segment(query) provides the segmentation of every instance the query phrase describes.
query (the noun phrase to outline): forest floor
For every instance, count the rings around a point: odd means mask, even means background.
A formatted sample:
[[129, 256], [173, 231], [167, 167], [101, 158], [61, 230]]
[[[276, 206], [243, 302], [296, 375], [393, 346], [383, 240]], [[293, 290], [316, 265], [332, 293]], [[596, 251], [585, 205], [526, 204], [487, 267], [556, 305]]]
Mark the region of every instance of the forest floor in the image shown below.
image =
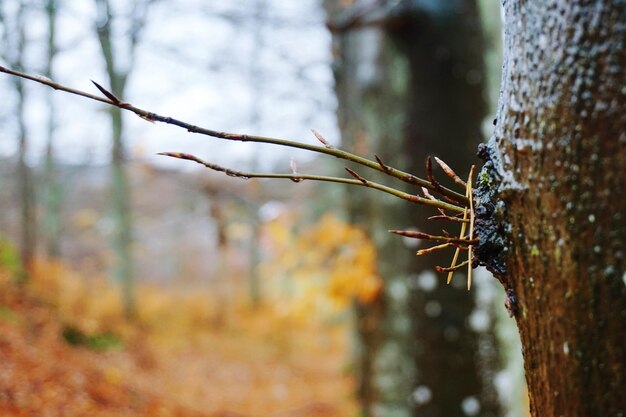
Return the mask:
[[205, 310], [206, 299], [191, 295], [173, 294], [157, 288], [144, 289], [136, 318], [128, 322], [120, 313], [115, 293], [103, 284], [86, 284], [62, 266], [40, 262], [35, 268], [27, 285], [16, 285], [7, 271], [0, 270], [0, 416], [219, 416], [330, 417], [356, 415], [357, 408], [353, 398], [354, 382], [348, 371], [348, 346], [345, 326], [295, 321], [288, 317], [281, 317], [267, 309]]

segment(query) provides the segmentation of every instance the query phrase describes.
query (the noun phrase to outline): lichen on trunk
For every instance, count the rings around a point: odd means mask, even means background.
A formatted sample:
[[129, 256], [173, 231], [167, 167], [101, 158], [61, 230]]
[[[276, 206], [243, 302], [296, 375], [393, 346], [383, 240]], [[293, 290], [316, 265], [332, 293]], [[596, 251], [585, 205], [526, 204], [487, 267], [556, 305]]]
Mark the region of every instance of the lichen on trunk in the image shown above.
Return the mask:
[[477, 254], [481, 262], [494, 272], [507, 290], [509, 311], [516, 318], [522, 340], [531, 409], [533, 416], [617, 416], [626, 414], [626, 351], [622, 343], [626, 330], [626, 297], [624, 252], [626, 243], [626, 200], [621, 194], [626, 187], [626, 52], [626, 3], [618, 1], [504, 1], [505, 21], [505, 63], [495, 132], [488, 145], [478, 152], [487, 161], [478, 177], [476, 230], [481, 241]]

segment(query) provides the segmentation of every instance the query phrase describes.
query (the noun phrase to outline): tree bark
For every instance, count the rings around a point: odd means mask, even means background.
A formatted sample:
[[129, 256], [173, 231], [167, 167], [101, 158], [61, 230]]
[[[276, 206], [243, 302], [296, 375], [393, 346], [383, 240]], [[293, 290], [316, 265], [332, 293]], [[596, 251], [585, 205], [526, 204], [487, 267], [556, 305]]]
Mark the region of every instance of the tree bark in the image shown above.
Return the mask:
[[478, 178], [476, 229], [480, 239], [478, 258], [495, 273], [508, 292], [507, 307], [516, 320], [522, 340], [531, 411], [534, 416], [622, 416], [626, 414], [626, 360], [626, 288], [625, 284], [626, 202], [622, 191], [626, 189], [626, 2], [606, 0], [589, 1], [579, 0], [523, 1], [503, 1], [505, 16], [505, 59], [499, 107], [494, 135], [480, 153], [487, 161]]

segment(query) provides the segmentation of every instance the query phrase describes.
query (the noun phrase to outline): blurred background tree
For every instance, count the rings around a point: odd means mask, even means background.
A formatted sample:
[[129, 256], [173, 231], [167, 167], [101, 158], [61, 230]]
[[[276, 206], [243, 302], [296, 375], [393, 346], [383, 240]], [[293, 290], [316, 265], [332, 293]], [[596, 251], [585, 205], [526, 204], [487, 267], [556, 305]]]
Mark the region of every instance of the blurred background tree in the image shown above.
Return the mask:
[[[13, 102], [15, 118], [15, 126], [18, 148], [16, 157], [17, 163], [14, 177], [16, 189], [14, 196], [19, 208], [19, 246], [21, 265], [19, 272], [21, 280], [26, 280], [35, 252], [37, 230], [36, 226], [35, 201], [33, 178], [33, 174], [27, 160], [27, 156], [30, 146], [26, 109], [27, 94], [22, 80], [11, 80], [12, 85], [15, 93]], [[13, 4], [11, 8], [0, 10], [0, 23], [3, 24], [1, 58], [15, 68], [25, 69], [25, 60], [26, 36], [25, 29], [27, 18], [26, 13], [27, 3], [19, 0]]]
[[[427, 155], [441, 156], [460, 172], [468, 172], [475, 148], [481, 139], [481, 126], [486, 115], [486, 100], [483, 38], [479, 13], [474, 2], [441, 3], [435, 6], [414, 2], [356, 2], [344, 8], [338, 2], [327, 1], [331, 29], [334, 33], [335, 72], [339, 102], [338, 118], [344, 147], [362, 155], [378, 154], [385, 163], [410, 172], [424, 172]], [[462, 273], [456, 274], [459, 285], [445, 286], [433, 272], [434, 266], [448, 261], [440, 256], [415, 258], [412, 244], [387, 234], [385, 230], [413, 226], [420, 230], [427, 230], [428, 209], [412, 207], [396, 200], [354, 190], [346, 203], [350, 219], [368, 230], [379, 249], [379, 269], [385, 280], [385, 295], [376, 305], [356, 305], [360, 344], [360, 396], [366, 415], [414, 415], [443, 416], [460, 414], [501, 415], [492, 378], [498, 363], [491, 327], [484, 328], [490, 349], [479, 350], [478, 332], [469, 326], [467, 319], [475, 308], [474, 299], [467, 294]], [[449, 375], [457, 375], [451, 383]]]
[[[120, 337], [122, 346], [146, 364], [160, 361], [146, 359], [145, 346], [161, 349], [131, 332], [115, 311], [121, 306], [128, 315], [134, 312], [140, 330], [199, 340], [215, 337], [237, 346], [232, 336], [253, 338], [258, 346], [286, 343], [289, 360], [297, 356], [298, 336], [315, 324], [314, 342], [334, 347], [334, 323], [355, 335], [357, 343], [334, 368], [339, 382], [348, 366], [358, 377], [359, 406], [368, 415], [503, 415], [493, 387], [494, 374], [500, 369], [493, 333], [491, 315], [491, 294], [477, 308], [473, 294], [465, 291], [461, 273], [448, 288], [430, 271], [437, 260], [414, 257], [415, 245], [386, 233], [388, 228], [427, 227], [419, 220], [429, 213], [382, 196], [337, 187], [252, 181], [246, 184], [154, 158], [153, 152], [172, 149], [203, 154], [238, 167], [286, 172], [292, 156], [301, 172], [330, 172], [337, 161], [319, 160], [303, 153], [203, 141], [122, 115], [119, 110], [92, 106], [27, 85], [20, 87], [30, 102], [22, 112], [8, 107], [20, 100], [14, 85], [15, 100], [0, 103], [3, 136], [17, 140], [0, 143], [2, 186], [0, 190], [0, 231], [16, 242], [23, 231], [42, 227], [46, 246], [25, 245], [62, 263], [45, 263], [37, 256], [35, 293], [60, 309], [65, 329], [71, 329], [80, 345]], [[415, 172], [423, 172], [426, 154], [443, 155], [460, 173], [468, 170], [486, 113], [483, 28], [473, 1], [430, 6], [424, 2], [324, 2], [331, 20], [332, 35], [324, 26], [326, 16], [320, 0], [293, 3], [267, 0], [243, 2], [176, 2], [97, 0], [90, 2], [47, 1], [39, 3], [0, 2], [2, 36], [4, 52], [15, 58], [21, 35], [25, 53], [22, 68], [94, 92], [90, 77], [124, 100], [220, 129], [315, 140], [305, 128], [314, 127], [337, 146], [340, 132], [342, 147]], [[28, 170], [38, 169], [38, 206], [14, 197], [13, 188], [27, 197]], [[123, 301], [117, 300], [98, 278], [110, 268], [123, 289]], [[32, 136], [18, 134], [21, 113]], [[340, 205], [340, 216], [321, 215]], [[346, 320], [346, 306], [352, 305], [353, 320]], [[31, 25], [17, 25], [19, 12]], [[82, 275], [67, 272], [64, 265], [75, 267]], [[200, 351], [210, 360], [209, 343]], [[489, 7], [498, 20], [497, 5]], [[3, 65], [14, 66], [3, 54]], [[0, 78], [4, 86], [16, 80]], [[20, 175], [6, 175], [19, 167]], [[9, 242], [4, 253], [13, 253]]]

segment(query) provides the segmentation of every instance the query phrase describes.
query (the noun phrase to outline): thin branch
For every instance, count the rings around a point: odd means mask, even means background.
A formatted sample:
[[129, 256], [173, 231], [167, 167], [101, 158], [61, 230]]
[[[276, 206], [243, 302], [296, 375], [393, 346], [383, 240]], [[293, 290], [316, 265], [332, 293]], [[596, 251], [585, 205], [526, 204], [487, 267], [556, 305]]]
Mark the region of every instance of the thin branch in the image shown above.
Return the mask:
[[454, 217], [446, 215], [434, 215], [436, 216], [432, 216], [428, 217], [428, 220], [445, 220], [455, 222], [465, 223], [469, 223], [469, 220], [457, 217]]
[[471, 239], [442, 236], [432, 235], [426, 233], [413, 231], [389, 230], [389, 232], [395, 234], [410, 238], [429, 240], [444, 242], [448, 243], [467, 244], [469, 245], [478, 243], [478, 239]]
[[436, 157], [434, 157], [435, 160], [445, 173], [458, 184], [462, 186], [462, 187], [466, 187], [467, 184], [444, 162], [440, 159]]
[[217, 165], [203, 160], [191, 154], [171, 152], [163, 152], [158, 154], [179, 159], [183, 159], [193, 161], [215, 171], [222, 172], [229, 176], [246, 179], [257, 178], [288, 179], [295, 182], [299, 182], [305, 180], [311, 180], [325, 182], [330, 182], [362, 186], [382, 191], [408, 201], [419, 204], [440, 208], [444, 208], [451, 211], [463, 211], [461, 207], [454, 206], [444, 202], [430, 200], [394, 189], [378, 183], [367, 180], [355, 173], [360, 179], [350, 179], [335, 177], [312, 175], [305, 175], [296, 173], [288, 174], [254, 173], [234, 170]]
[[311, 130], [314, 135], [325, 147], [329, 149], [333, 149], [333, 146], [318, 132], [314, 129], [311, 129]]
[[430, 182], [433, 186], [435, 190], [439, 191], [442, 187], [435, 179], [432, 173], [432, 161], [430, 156], [428, 156], [426, 162], [426, 167], [427, 177]]
[[449, 247], [456, 247], [460, 249], [461, 250], [467, 250], [467, 247], [465, 247], [459, 244], [453, 243], [445, 243], [436, 246], [424, 249], [418, 250], [416, 254], [417, 255], [419, 256], [432, 253], [439, 250], [445, 249]]
[[385, 173], [386, 172], [387, 172], [389, 168], [382, 160], [378, 155], [374, 155], [376, 161]]
[[[472, 183], [472, 179], [475, 167], [476, 166], [472, 165], [470, 171], [467, 182], [467, 194], [469, 201], [469, 210], [470, 216], [469, 229], [470, 227], [469, 235], [469, 239], [473, 240], [474, 223], [473, 194]], [[471, 243], [468, 247], [468, 270], [467, 285], [468, 291], [470, 290], [472, 281], [472, 261], [473, 249]]]
[[[457, 248], [453, 257], [453, 259], [450, 268], [454, 268], [460, 252], [460, 248]], [[459, 237], [463, 237], [464, 236], [467, 225], [467, 223], [463, 223], [461, 227], [461, 231]], [[454, 269], [451, 269], [447, 277], [447, 284], [450, 284], [453, 274]], [[463, 220], [467, 220], [467, 208], [465, 208], [463, 214]]]
[[96, 82], [92, 80], [90, 81], [95, 85], [97, 89], [117, 106], [118, 106], [123, 103], [120, 99], [115, 96], [115, 95], [104, 88]]
[[469, 264], [469, 262], [467, 260], [457, 265], [453, 265], [453, 266], [445, 268], [446, 267], [436, 266], [435, 269], [439, 272], [446, 272], [453, 273], [455, 270], [459, 269], [464, 266]]
[[450, 189], [443, 187], [439, 190], [435, 190], [432, 184], [428, 181], [406, 172], [391, 167], [383, 168], [379, 163], [342, 150], [292, 141], [268, 137], [222, 132], [193, 125], [177, 119], [141, 109], [125, 102], [120, 102], [96, 96], [80, 90], [70, 88], [39, 76], [35, 76], [16, 71], [0, 66], [0, 71], [12, 75], [40, 83], [55, 89], [121, 108], [134, 113], [144, 119], [152, 122], [156, 121], [180, 127], [189, 132], [227, 140], [273, 144], [287, 147], [296, 148], [333, 156], [337, 158], [350, 161], [387, 174], [408, 183], [424, 187], [441, 194], [464, 206], [469, 204], [467, 197]]
[[[440, 201], [430, 194], [430, 192], [425, 187], [421, 187], [423, 193], [425, 197], [431, 200], [436, 201]], [[446, 214], [444, 210], [440, 209], [439, 208], [439, 212], [443, 215], [445, 216]]]
[[368, 180], [367, 180], [363, 177], [353, 170], [347, 167], [345, 167], [345, 170], [352, 176], [363, 183], [363, 185], [367, 186], [368, 184]]

